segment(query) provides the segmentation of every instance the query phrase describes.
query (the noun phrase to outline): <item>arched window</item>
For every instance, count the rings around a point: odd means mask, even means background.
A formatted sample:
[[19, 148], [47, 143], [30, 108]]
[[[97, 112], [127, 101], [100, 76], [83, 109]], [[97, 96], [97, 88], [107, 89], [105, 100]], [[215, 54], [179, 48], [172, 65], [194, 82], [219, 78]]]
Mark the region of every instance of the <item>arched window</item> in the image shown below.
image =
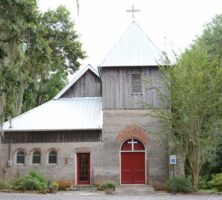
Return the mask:
[[32, 163], [35, 164], [40, 164], [41, 160], [41, 155], [39, 151], [34, 151], [32, 157]]
[[49, 153], [48, 162], [50, 164], [56, 164], [57, 162], [57, 152], [56, 151], [52, 151]]
[[138, 140], [136, 139], [130, 139], [126, 141], [122, 144], [121, 149], [121, 151], [145, 151], [144, 145]]
[[16, 155], [16, 163], [19, 164], [25, 164], [25, 153], [22, 151], [18, 151]]

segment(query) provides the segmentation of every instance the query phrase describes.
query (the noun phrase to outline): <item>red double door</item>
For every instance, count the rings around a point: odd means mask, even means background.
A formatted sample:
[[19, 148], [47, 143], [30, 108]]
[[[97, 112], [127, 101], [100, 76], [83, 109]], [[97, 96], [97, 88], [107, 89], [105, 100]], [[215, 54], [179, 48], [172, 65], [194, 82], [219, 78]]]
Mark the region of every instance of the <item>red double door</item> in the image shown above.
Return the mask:
[[135, 140], [129, 140], [125, 142], [122, 146], [121, 151], [121, 184], [145, 184], [145, 152], [144, 147], [139, 141], [134, 139]]

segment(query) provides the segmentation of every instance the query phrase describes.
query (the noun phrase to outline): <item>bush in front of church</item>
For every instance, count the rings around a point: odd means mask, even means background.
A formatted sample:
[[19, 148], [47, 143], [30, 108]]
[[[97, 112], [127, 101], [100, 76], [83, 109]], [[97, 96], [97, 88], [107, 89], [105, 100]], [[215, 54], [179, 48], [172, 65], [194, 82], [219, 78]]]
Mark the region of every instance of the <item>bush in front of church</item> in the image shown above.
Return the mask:
[[212, 180], [208, 181], [208, 186], [209, 184], [210, 188], [217, 189], [218, 191], [222, 191], [222, 173], [220, 173], [213, 175], [213, 176]]
[[1, 180], [0, 178], [0, 190], [8, 189], [10, 186], [8, 182], [4, 180]]
[[177, 177], [173, 178], [169, 178], [166, 182], [166, 188], [168, 192], [175, 193], [190, 193], [194, 191], [194, 189], [190, 180], [190, 179], [183, 177]]
[[47, 186], [45, 178], [38, 172], [29, 172], [27, 175], [19, 177], [14, 178], [11, 182], [12, 189], [17, 190], [25, 191], [28, 190], [43, 191], [47, 189]]

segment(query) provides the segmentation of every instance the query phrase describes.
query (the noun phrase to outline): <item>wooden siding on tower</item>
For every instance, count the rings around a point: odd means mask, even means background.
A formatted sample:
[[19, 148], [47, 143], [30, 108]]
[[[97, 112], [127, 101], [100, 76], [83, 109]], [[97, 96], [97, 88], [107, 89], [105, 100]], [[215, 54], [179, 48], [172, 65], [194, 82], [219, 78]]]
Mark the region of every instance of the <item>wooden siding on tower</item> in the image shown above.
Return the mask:
[[[103, 102], [103, 109], [144, 109], [144, 103], [151, 105], [156, 108], [162, 108], [166, 107], [162, 103], [158, 97], [156, 89], [161, 89], [160, 78], [158, 67], [117, 67], [102, 68], [101, 71], [102, 86]], [[142, 80], [142, 93], [132, 93], [132, 74], [141, 74]], [[147, 89], [151, 87], [153, 89]]]
[[101, 82], [99, 78], [94, 73], [89, 70], [81, 77], [81, 78], [62, 95], [62, 98], [82, 97], [101, 97]]

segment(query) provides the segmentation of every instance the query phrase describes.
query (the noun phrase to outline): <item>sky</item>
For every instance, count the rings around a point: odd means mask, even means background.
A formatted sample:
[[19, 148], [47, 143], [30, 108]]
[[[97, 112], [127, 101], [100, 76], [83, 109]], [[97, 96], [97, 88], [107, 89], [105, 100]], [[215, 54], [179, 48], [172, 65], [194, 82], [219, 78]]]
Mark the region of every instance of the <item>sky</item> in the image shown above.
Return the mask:
[[87, 54], [87, 58], [83, 61], [81, 61], [82, 65], [90, 64], [95, 67], [100, 64], [133, 20], [131, 13], [126, 12], [127, 9], [131, 9], [132, 5], [141, 12], [135, 13], [135, 19], [134, 19], [158, 48], [170, 54], [173, 50], [179, 54], [189, 47], [198, 35], [202, 33], [205, 24], [210, 22], [213, 17], [217, 14], [222, 14], [222, 0], [79, 0], [79, 15], [77, 9], [76, 0], [39, 0], [39, 7], [41, 11], [45, 11], [48, 9], [54, 9], [60, 5], [65, 5], [71, 13], [71, 17], [75, 24], [76, 31], [80, 36], [79, 40], [80, 40]]

